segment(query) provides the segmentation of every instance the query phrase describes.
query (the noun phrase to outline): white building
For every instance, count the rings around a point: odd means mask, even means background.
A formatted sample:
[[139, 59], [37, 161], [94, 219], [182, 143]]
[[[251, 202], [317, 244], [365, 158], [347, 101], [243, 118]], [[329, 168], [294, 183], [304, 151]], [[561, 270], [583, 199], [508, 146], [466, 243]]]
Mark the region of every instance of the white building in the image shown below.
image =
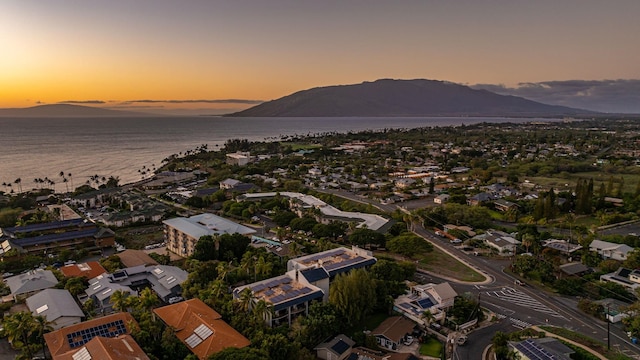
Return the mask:
[[598, 253], [604, 259], [610, 259], [622, 261], [626, 260], [628, 253], [635, 249], [625, 244], [619, 244], [598, 240], [593, 240], [589, 246], [590, 251], [594, 251]]

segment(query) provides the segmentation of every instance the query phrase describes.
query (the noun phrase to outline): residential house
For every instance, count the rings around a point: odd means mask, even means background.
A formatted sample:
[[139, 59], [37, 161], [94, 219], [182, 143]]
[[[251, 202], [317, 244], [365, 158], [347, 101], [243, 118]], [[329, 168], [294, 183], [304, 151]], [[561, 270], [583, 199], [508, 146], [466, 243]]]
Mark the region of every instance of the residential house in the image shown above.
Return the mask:
[[553, 338], [540, 338], [536, 339], [528, 339], [518, 342], [510, 342], [509, 347], [523, 360], [568, 360], [572, 359], [571, 355], [576, 352], [570, 348]]
[[439, 204], [443, 204], [447, 202], [449, 200], [450, 196], [451, 195], [445, 194], [440, 194], [434, 198], [434, 203]]
[[37, 269], [24, 273], [6, 278], [5, 281], [11, 292], [11, 295], [15, 301], [26, 298], [43, 290], [55, 287], [59, 283], [52, 271], [48, 270]]
[[70, 264], [60, 267], [59, 270], [63, 273], [65, 277], [84, 277], [87, 279], [92, 279], [106, 272], [106, 270], [101, 266], [99, 262], [95, 261], [90, 261], [90, 262], [75, 264]]
[[485, 244], [497, 250], [498, 254], [502, 256], [510, 256], [516, 253], [517, 246], [522, 243], [509, 234], [501, 231], [493, 230], [487, 230], [485, 234], [480, 235], [483, 239]]
[[75, 324], [80, 323], [85, 315], [82, 310], [77, 304], [69, 291], [64, 289], [46, 289], [26, 299], [27, 306], [34, 316], [44, 316], [51, 325], [54, 330]]
[[250, 154], [250, 152], [235, 152], [237, 153], [232, 153], [226, 154], [226, 163], [230, 165], [244, 166], [251, 162], [252, 162], [252, 158]]
[[101, 311], [106, 312], [112, 310], [111, 296], [115, 291], [120, 290], [132, 295], [136, 294], [136, 289], [143, 287], [150, 287], [158, 296], [162, 301], [167, 302], [170, 298], [182, 295], [181, 284], [187, 279], [188, 273], [180, 268], [174, 266], [162, 265], [149, 266], [139, 265], [139, 266], [122, 269], [110, 274], [103, 274], [89, 281], [90, 285], [86, 292], [88, 297], [93, 298]]
[[406, 189], [412, 186], [416, 183], [416, 180], [415, 180], [411, 178], [401, 178], [394, 181], [394, 186], [399, 189]]
[[565, 240], [550, 239], [543, 242], [543, 247], [550, 248], [558, 251], [568, 256], [583, 248], [578, 244], [571, 243]]
[[497, 210], [503, 212], [507, 212], [518, 208], [518, 204], [502, 199], [498, 199], [494, 201], [494, 205], [496, 209]]
[[496, 198], [494, 195], [486, 192], [482, 192], [474, 195], [467, 199], [467, 205], [473, 206], [477, 206], [482, 204], [483, 203], [495, 200]]
[[158, 265], [157, 261], [143, 251], [139, 250], [128, 249], [116, 254], [120, 259], [123, 265], [128, 268], [143, 265], [145, 266]]
[[600, 255], [604, 259], [610, 259], [622, 261], [626, 260], [628, 253], [635, 249], [625, 244], [619, 244], [598, 240], [593, 240], [589, 246], [589, 251], [594, 251]]
[[228, 178], [220, 182], [219, 185], [220, 189], [228, 190], [232, 189], [239, 184], [243, 183], [239, 180]]
[[605, 312], [605, 317], [612, 323], [617, 323], [621, 321], [630, 315], [628, 311], [629, 304], [616, 299], [607, 298], [600, 300], [594, 301], [594, 304], [601, 305]]
[[569, 276], [575, 276], [580, 277], [588, 273], [592, 272], [592, 269], [585, 265], [580, 262], [572, 262], [560, 265], [559, 268], [563, 273]]
[[149, 360], [149, 358], [130, 335], [133, 326], [138, 326], [131, 314], [124, 312], [114, 314], [97, 318], [69, 326], [44, 334], [44, 339], [53, 360], [82, 360], [86, 359], [125, 360]]
[[313, 349], [317, 351], [317, 358], [325, 360], [342, 360], [347, 358], [351, 354], [351, 350], [355, 343], [352, 339], [341, 333], [329, 341], [320, 344]]
[[411, 353], [405, 353], [389, 352], [374, 350], [368, 348], [362, 347], [357, 347], [352, 350], [346, 360], [419, 360], [420, 358], [415, 355]]
[[174, 333], [177, 338], [186, 345], [188, 349], [196, 355], [200, 360], [204, 360], [208, 358], [212, 355], [230, 347], [237, 348], [243, 348], [250, 345], [249, 340], [225, 322], [219, 314], [197, 298], [154, 309], [154, 313], [169, 327], [174, 329]]
[[[404, 315], [418, 324], [425, 325], [429, 322], [433, 321], [442, 322], [446, 315], [446, 311], [453, 306], [454, 300], [457, 294], [447, 282], [439, 284], [432, 284], [416, 285], [412, 286], [408, 294], [399, 296], [394, 302], [394, 310]], [[427, 310], [431, 314], [432, 318], [425, 318], [424, 314]]]
[[211, 236], [223, 234], [232, 234], [237, 233], [248, 236], [255, 234], [255, 230], [218, 216], [209, 213], [205, 213], [186, 218], [174, 218], [163, 221], [164, 227], [164, 232], [168, 250], [185, 257], [191, 256], [195, 250], [196, 243], [203, 236]]
[[613, 282], [623, 286], [631, 292], [635, 292], [636, 289], [640, 287], [640, 269], [628, 269], [623, 267], [619, 267], [616, 271], [612, 273], [606, 274], [600, 276], [600, 280], [603, 281]]
[[399, 345], [411, 334], [416, 326], [414, 322], [402, 316], [393, 316], [386, 319], [375, 329], [370, 334], [376, 338], [377, 345], [384, 349], [397, 350]]

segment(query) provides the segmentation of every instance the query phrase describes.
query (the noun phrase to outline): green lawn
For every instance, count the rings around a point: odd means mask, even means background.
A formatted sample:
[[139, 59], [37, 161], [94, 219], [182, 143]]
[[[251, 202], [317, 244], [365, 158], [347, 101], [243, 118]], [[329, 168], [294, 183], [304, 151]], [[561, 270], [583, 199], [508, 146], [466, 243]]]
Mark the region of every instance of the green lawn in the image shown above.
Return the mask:
[[389, 314], [385, 313], [376, 313], [370, 315], [361, 323], [353, 326], [346, 330], [345, 329], [345, 334], [350, 335], [350, 336], [357, 333], [361, 333], [365, 330], [372, 330], [379, 326], [384, 320], [390, 316]]
[[434, 247], [433, 251], [425, 254], [418, 260], [419, 264], [419, 267], [436, 274], [439, 274], [454, 278], [459, 280], [471, 282], [476, 282], [485, 280], [484, 276], [443, 252], [437, 248]]
[[432, 357], [439, 358], [441, 357], [442, 347], [442, 343], [435, 339], [429, 338], [426, 342], [421, 344], [419, 350], [419, 354]]

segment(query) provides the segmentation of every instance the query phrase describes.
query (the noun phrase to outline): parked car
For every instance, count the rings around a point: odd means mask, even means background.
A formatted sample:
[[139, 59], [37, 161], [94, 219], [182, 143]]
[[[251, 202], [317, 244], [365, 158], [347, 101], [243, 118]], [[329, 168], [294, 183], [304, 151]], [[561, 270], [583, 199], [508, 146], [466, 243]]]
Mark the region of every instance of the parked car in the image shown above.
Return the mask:
[[409, 335], [407, 335], [403, 343], [408, 346], [412, 344], [414, 339], [413, 336]]
[[179, 296], [175, 296], [177, 297], [172, 297], [168, 299], [168, 303], [170, 304], [174, 304], [180, 302], [184, 300], [183, 297]]

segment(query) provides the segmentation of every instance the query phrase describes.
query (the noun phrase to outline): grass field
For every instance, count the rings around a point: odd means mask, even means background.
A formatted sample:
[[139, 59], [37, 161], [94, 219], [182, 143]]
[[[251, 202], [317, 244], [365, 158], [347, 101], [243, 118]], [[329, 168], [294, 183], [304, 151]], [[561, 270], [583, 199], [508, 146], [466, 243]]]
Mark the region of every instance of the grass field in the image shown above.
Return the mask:
[[624, 180], [623, 193], [634, 193], [638, 184], [640, 181], [640, 175], [636, 174], [610, 174], [603, 172], [584, 172], [582, 173], [568, 174], [568, 177], [527, 177], [527, 180], [544, 187], [553, 187], [553, 188], [561, 191], [568, 190], [574, 190], [578, 179], [594, 179], [594, 193], [597, 193], [602, 183], [604, 183], [606, 188], [611, 176], [614, 180], [614, 190], [618, 186], [620, 177]]
[[426, 342], [420, 345], [419, 351], [421, 355], [424, 355], [432, 357], [439, 358], [441, 357], [442, 347], [442, 342], [441, 344], [438, 340], [431, 338], [429, 338]]
[[420, 269], [422, 268], [430, 272], [463, 281], [476, 282], [485, 280], [484, 276], [443, 252], [436, 247], [432, 252], [428, 253], [418, 260]]

